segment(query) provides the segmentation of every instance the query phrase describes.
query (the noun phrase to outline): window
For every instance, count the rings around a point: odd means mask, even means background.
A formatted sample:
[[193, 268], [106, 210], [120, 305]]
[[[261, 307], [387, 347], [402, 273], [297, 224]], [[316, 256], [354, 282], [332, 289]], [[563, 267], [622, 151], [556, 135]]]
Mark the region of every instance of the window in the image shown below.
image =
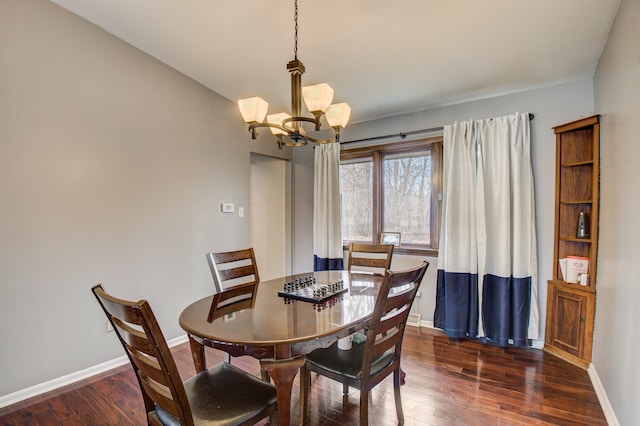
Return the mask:
[[436, 254], [438, 244], [440, 183], [441, 181], [442, 137], [436, 137], [420, 140], [343, 150], [341, 154], [340, 179], [342, 202], [342, 233], [344, 246], [353, 241], [380, 243], [381, 232], [400, 233], [400, 245], [393, 251], [400, 252], [422, 254]]

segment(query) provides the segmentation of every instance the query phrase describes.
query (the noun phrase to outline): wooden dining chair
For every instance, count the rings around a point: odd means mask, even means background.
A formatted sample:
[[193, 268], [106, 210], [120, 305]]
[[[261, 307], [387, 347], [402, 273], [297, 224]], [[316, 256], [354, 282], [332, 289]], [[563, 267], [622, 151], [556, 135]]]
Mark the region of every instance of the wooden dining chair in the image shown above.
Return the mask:
[[142, 395], [149, 425], [240, 425], [253, 424], [276, 412], [277, 405], [276, 390], [272, 385], [225, 362], [220, 363], [182, 382], [174, 360], [149, 304], [146, 300], [134, 302], [116, 298], [106, 293], [101, 285], [95, 285], [92, 291], [104, 311], [127, 355], [136, 374]]
[[221, 252], [215, 253], [211, 252], [206, 255], [212, 274], [216, 292], [220, 292], [229, 287], [241, 284], [250, 283], [259, 283], [260, 280], [256, 261], [253, 248], [245, 249], [227, 252]]
[[376, 244], [354, 243], [350, 243], [348, 255], [347, 268], [350, 272], [355, 270], [360, 271], [367, 271], [377, 273], [384, 275], [390, 268], [394, 246], [390, 244]]
[[[258, 269], [253, 248], [248, 248], [239, 250], [227, 252], [210, 252], [206, 254], [213, 279], [216, 293], [220, 294], [226, 290], [235, 287], [245, 285], [253, 285], [253, 297], [257, 289], [257, 285], [260, 281]], [[225, 360], [231, 363], [231, 356], [225, 353]], [[212, 305], [212, 310], [209, 317], [213, 316], [213, 311], [219, 308]], [[216, 305], [221, 301], [214, 300]], [[265, 377], [264, 371], [261, 376]]]
[[343, 350], [338, 348], [337, 342], [327, 348], [318, 349], [307, 355], [305, 364], [300, 371], [301, 415], [306, 422], [307, 414], [308, 396], [310, 388], [310, 372], [314, 372], [343, 384], [343, 392], [347, 396], [349, 387], [360, 389], [360, 425], [368, 425], [368, 398], [370, 390], [393, 372], [393, 376], [396, 410], [399, 424], [404, 424], [404, 418], [400, 393], [401, 371], [400, 366], [402, 343], [406, 322], [418, 289], [429, 263], [424, 261], [420, 266], [407, 270], [395, 272], [387, 271], [377, 296], [374, 310], [367, 333], [367, 339], [362, 343], [354, 343], [350, 350]]

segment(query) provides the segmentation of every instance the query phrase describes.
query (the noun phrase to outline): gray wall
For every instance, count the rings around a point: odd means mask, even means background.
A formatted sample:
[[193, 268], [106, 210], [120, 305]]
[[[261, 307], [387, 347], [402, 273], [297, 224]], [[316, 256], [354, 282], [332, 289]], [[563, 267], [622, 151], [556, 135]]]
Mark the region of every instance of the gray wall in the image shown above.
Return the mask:
[[640, 364], [637, 359], [640, 353], [640, 308], [640, 222], [637, 217], [640, 210], [640, 174], [638, 164], [640, 157], [640, 139], [638, 135], [638, 120], [640, 109], [640, 0], [623, 0], [595, 75], [594, 82], [595, 103], [597, 111], [602, 114], [601, 137], [601, 203], [597, 285], [597, 294], [593, 362], [620, 425], [640, 425], [640, 414], [638, 406], [640, 399]]
[[[555, 137], [551, 127], [586, 116], [594, 114], [592, 81], [576, 82], [452, 106], [350, 126], [344, 130], [344, 141], [430, 128], [465, 120], [490, 118], [518, 112], [532, 112], [536, 115], [532, 123], [532, 156], [536, 196], [536, 221], [538, 241], [538, 270], [540, 321], [540, 342], [544, 339], [544, 325], [546, 309], [546, 280], [551, 278], [552, 270], [555, 186]], [[437, 258], [427, 258], [431, 263], [428, 273], [422, 285], [422, 296], [415, 308], [419, 310], [424, 321], [433, 321], [435, 298]], [[403, 255], [402, 266], [411, 262]]]
[[100, 281], [112, 293], [129, 299], [148, 298], [168, 339], [184, 334], [176, 321], [182, 307], [211, 292], [212, 282], [205, 256], [206, 251], [246, 247], [250, 242], [249, 219], [220, 213], [221, 201], [249, 206], [250, 151], [281, 157], [290, 155], [290, 150], [277, 150], [275, 143], [252, 142], [235, 105], [91, 24], [44, 0], [0, 1], [0, 269], [0, 363], [2, 367], [1, 396], [122, 356], [114, 335], [106, 332], [106, 321], [89, 288]]

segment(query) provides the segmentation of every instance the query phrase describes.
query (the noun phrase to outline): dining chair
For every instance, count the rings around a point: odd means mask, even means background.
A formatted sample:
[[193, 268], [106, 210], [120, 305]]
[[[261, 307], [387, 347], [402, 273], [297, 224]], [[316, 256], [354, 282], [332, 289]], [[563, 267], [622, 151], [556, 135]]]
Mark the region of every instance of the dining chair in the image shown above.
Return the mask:
[[[221, 294], [226, 290], [233, 287], [253, 284], [253, 296], [257, 290], [257, 285], [260, 281], [258, 269], [253, 248], [250, 248], [226, 252], [210, 252], [206, 254], [207, 259], [213, 278], [215, 290], [217, 294]], [[231, 355], [225, 353], [224, 357], [227, 362], [231, 362]], [[210, 313], [210, 317], [213, 315], [214, 305], [212, 305], [212, 309]], [[213, 304], [217, 304], [215, 298]], [[262, 372], [264, 378], [266, 373]]]
[[229, 287], [250, 282], [259, 283], [260, 280], [256, 261], [253, 248], [245, 249], [227, 252], [221, 252], [215, 253], [211, 252], [206, 255], [212, 274], [215, 288], [218, 293]]
[[354, 270], [374, 272], [383, 275], [390, 269], [394, 246], [390, 244], [377, 244], [355, 243], [350, 243], [348, 255], [347, 268], [350, 272]]
[[354, 343], [349, 351], [338, 348], [337, 342], [327, 348], [318, 349], [307, 355], [305, 365], [300, 369], [301, 414], [303, 421], [307, 421], [307, 409], [310, 386], [310, 372], [314, 372], [343, 384], [343, 394], [348, 395], [348, 386], [360, 389], [360, 425], [368, 425], [368, 402], [369, 392], [386, 377], [393, 372], [394, 394], [399, 425], [404, 423], [404, 418], [400, 393], [401, 371], [400, 366], [402, 343], [404, 331], [410, 310], [420, 284], [429, 264], [426, 260], [421, 265], [411, 269], [395, 272], [387, 271], [376, 298], [375, 306], [365, 341], [361, 343]]
[[135, 302], [116, 298], [106, 293], [100, 283], [91, 289], [111, 324], [127, 355], [136, 374], [142, 395], [149, 425], [244, 425], [253, 424], [277, 412], [276, 390], [271, 384], [261, 380], [225, 362], [220, 363], [182, 382], [173, 357], [149, 304], [145, 299]]

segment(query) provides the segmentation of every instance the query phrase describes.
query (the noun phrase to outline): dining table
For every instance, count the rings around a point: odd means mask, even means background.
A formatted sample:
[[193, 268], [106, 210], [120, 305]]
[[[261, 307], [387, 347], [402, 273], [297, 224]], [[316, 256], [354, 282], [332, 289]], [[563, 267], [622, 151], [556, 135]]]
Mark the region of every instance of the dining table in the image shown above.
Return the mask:
[[[274, 384], [277, 394], [279, 424], [285, 426], [291, 423], [291, 400], [294, 378], [306, 360], [306, 355], [316, 349], [329, 346], [335, 342], [367, 327], [372, 315], [379, 286], [383, 279], [381, 275], [340, 271], [322, 271], [291, 275], [260, 282], [251, 304], [239, 304], [239, 310], [225, 310], [223, 315], [212, 315], [213, 294], [188, 305], [180, 315], [179, 324], [187, 332], [196, 372], [206, 370], [205, 347], [212, 347], [226, 352], [234, 357], [248, 355], [259, 360], [262, 373], [266, 372]], [[336, 289], [335, 295], [322, 296], [295, 289], [297, 285], [304, 287], [304, 283], [312, 283], [314, 289], [325, 287]]]

